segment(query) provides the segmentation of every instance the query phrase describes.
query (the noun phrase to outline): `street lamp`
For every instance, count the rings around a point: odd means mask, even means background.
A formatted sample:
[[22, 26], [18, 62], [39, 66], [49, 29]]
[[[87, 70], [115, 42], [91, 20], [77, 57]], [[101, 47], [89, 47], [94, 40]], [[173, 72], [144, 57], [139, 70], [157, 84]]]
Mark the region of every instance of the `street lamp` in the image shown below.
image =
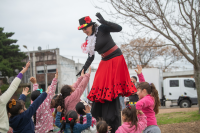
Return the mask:
[[[28, 51], [29, 60], [31, 62], [30, 53], [26, 45], [23, 45], [24, 48], [26, 48]], [[32, 65], [30, 64], [30, 77], [32, 77]], [[32, 83], [31, 83], [31, 93], [33, 91]], [[28, 79], [28, 78], [27, 79]], [[29, 81], [29, 80], [28, 80]]]

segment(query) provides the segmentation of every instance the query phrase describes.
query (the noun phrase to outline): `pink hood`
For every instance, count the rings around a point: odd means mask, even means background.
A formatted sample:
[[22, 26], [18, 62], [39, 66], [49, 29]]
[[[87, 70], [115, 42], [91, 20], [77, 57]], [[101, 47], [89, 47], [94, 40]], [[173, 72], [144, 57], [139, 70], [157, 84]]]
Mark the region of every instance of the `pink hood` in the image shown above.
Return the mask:
[[115, 133], [141, 133], [147, 126], [146, 116], [143, 114], [142, 115], [138, 115], [137, 132], [135, 128], [137, 127], [134, 126], [130, 127], [131, 123], [129, 122], [124, 122], [118, 129]]

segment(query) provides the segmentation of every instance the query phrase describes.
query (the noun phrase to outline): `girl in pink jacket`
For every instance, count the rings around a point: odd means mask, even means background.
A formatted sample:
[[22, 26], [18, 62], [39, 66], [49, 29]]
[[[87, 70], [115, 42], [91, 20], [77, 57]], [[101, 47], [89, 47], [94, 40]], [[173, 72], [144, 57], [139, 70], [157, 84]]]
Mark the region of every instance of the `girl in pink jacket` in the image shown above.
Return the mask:
[[[49, 92], [45, 100], [44, 101], [37, 110], [35, 115], [33, 116], [34, 120], [35, 128], [35, 133], [45, 133], [52, 132], [54, 128], [53, 125], [53, 119], [52, 112], [50, 107], [51, 103], [51, 101], [55, 93], [57, 84], [58, 75], [58, 71], [56, 71], [55, 77], [52, 82], [50, 86], [48, 88]], [[33, 84], [33, 92], [31, 94], [31, 100], [33, 101], [42, 93], [42, 89], [38, 89], [38, 85], [36, 79], [33, 77], [31, 77], [30, 80]]]
[[158, 94], [158, 92], [155, 87], [153, 83], [152, 83], [143, 82], [139, 84], [137, 93], [139, 97], [140, 100], [136, 103], [136, 109], [138, 110], [142, 110], [146, 116], [147, 118], [147, 128], [142, 132], [145, 133], [149, 132], [158, 133], [162, 133], [157, 125], [157, 121], [155, 115], [156, 114], [158, 114], [159, 110], [160, 102]]
[[89, 81], [91, 70], [91, 68], [89, 68], [89, 70], [87, 74], [84, 74], [84, 70], [82, 70], [81, 76], [77, 79], [76, 84], [75, 82], [72, 86], [70, 85], [65, 85], [61, 88], [60, 93], [57, 97], [55, 101], [56, 106], [61, 106], [61, 108], [63, 108], [61, 115], [61, 117], [64, 117], [67, 113], [69, 110], [73, 110], [76, 111], [75, 107], [77, 103], [81, 101], [80, 98], [84, 91], [87, 86], [87, 85]]
[[122, 114], [122, 118], [123, 124], [118, 129], [115, 133], [142, 133], [142, 132], [147, 126], [147, 124], [146, 117], [142, 111], [140, 111], [136, 110], [136, 109], [135, 105], [132, 105], [128, 104], [124, 110], [123, 108]]

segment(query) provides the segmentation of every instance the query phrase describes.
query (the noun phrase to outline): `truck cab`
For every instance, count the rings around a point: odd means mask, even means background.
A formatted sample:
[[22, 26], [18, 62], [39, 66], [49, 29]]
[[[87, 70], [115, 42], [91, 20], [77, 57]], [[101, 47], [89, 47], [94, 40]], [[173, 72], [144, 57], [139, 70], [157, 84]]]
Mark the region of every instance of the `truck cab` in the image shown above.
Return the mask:
[[177, 101], [177, 105], [181, 107], [182, 108], [187, 108], [192, 106], [190, 105], [194, 105], [198, 104], [197, 97], [197, 91], [195, 86], [195, 82], [193, 78], [166, 78], [168, 79], [164, 79], [163, 82], [164, 93], [166, 100], [171, 101]]

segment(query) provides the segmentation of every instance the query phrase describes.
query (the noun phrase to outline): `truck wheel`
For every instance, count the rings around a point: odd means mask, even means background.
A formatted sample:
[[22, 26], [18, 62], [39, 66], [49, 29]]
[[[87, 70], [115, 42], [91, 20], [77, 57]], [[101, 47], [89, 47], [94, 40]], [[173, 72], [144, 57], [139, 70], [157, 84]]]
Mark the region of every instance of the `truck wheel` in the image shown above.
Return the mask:
[[191, 107], [191, 105], [190, 101], [186, 100], [182, 100], [180, 103], [180, 108], [187, 108]]

